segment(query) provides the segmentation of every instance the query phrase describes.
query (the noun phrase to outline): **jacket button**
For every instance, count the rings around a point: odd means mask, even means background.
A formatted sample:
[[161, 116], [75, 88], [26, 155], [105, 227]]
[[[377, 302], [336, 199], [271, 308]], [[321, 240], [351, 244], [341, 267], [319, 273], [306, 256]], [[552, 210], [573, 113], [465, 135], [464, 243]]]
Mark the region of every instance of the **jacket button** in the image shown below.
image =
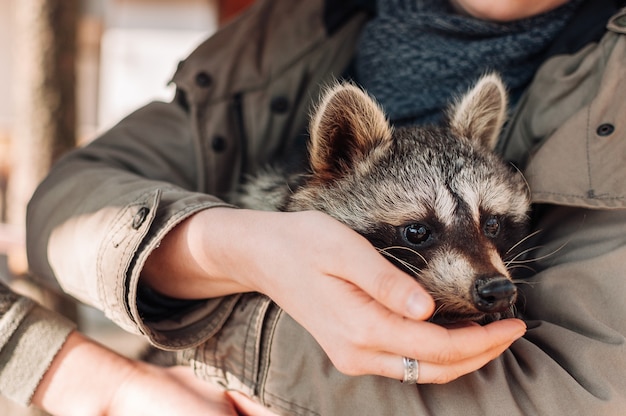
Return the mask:
[[226, 142], [225, 138], [221, 136], [215, 136], [212, 140], [211, 145], [212, 149], [216, 152], [219, 153], [223, 152], [226, 148], [227, 143]]
[[150, 211], [148, 207], [141, 207], [137, 212], [133, 218], [132, 224], [132, 228], [135, 229], [139, 229], [146, 219], [149, 212]]
[[597, 127], [596, 133], [600, 136], [607, 136], [611, 135], [614, 131], [614, 125], [613, 125], [609, 123], [604, 123]]
[[274, 112], [278, 114], [282, 114], [286, 112], [288, 110], [289, 106], [289, 102], [287, 98], [283, 96], [279, 96], [273, 98], [270, 103], [270, 109]]
[[212, 78], [208, 73], [203, 71], [196, 74], [195, 80], [196, 84], [200, 87], [205, 88], [209, 87], [212, 83]]

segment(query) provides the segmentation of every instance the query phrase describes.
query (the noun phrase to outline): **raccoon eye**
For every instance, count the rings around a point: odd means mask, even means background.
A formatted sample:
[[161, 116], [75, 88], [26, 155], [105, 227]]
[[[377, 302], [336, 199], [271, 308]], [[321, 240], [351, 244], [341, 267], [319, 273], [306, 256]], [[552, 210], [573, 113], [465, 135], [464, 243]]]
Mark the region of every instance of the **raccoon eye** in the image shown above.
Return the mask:
[[491, 216], [486, 219], [483, 228], [484, 233], [487, 237], [494, 238], [499, 234], [500, 228], [500, 223], [499, 219], [495, 216]]
[[431, 237], [432, 233], [430, 229], [426, 225], [418, 223], [407, 225], [404, 229], [404, 236], [407, 242], [413, 245], [421, 245], [429, 241]]

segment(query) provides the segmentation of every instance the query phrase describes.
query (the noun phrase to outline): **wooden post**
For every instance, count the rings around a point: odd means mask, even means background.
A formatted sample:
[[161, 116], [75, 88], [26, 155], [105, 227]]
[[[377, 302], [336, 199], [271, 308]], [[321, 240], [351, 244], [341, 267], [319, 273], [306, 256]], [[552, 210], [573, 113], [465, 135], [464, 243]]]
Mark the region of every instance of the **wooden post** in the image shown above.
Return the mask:
[[[12, 164], [7, 187], [7, 221], [21, 230], [25, 225], [26, 206], [35, 188], [48, 172], [53, 162], [65, 152], [76, 145], [76, 77], [77, 31], [79, 0], [18, 0], [14, 4], [16, 14], [15, 65], [15, 78], [14, 89], [16, 117], [11, 140]], [[64, 301], [46, 293], [38, 294], [36, 290], [26, 294], [55, 309], [72, 316], [71, 306], [67, 311]], [[9, 263], [14, 274], [26, 273], [27, 267], [24, 249], [9, 253]]]
[[79, 0], [20, 0], [15, 2], [16, 15], [15, 80], [14, 90], [16, 110], [16, 116], [12, 139], [13, 162], [8, 187], [8, 219], [11, 224], [23, 225], [26, 205], [37, 185], [49, 170], [52, 163], [63, 153], [74, 146], [76, 141], [76, 38]]

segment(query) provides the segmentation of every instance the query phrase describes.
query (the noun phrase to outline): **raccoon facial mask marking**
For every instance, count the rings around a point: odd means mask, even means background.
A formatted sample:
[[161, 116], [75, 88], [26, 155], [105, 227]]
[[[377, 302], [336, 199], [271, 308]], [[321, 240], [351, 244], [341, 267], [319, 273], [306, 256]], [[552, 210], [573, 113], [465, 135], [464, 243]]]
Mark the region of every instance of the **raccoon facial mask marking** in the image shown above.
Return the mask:
[[[520, 173], [512, 170], [492, 152], [505, 117], [507, 98], [502, 83], [497, 75], [487, 75], [449, 109], [449, 126], [439, 127], [391, 128], [378, 104], [362, 90], [351, 84], [337, 84], [327, 91], [311, 120], [309, 148], [311, 171], [288, 178], [277, 172], [264, 173], [259, 181], [249, 183], [237, 201], [248, 208], [281, 209], [287, 211], [320, 210], [349, 226], [364, 236], [395, 265], [414, 276], [433, 296], [438, 306], [435, 318], [443, 321], [497, 319], [508, 313], [516, 299], [516, 291], [505, 265], [505, 256], [515, 256], [509, 251], [523, 238], [529, 202], [526, 184]], [[264, 195], [262, 188], [271, 190], [271, 195]]]

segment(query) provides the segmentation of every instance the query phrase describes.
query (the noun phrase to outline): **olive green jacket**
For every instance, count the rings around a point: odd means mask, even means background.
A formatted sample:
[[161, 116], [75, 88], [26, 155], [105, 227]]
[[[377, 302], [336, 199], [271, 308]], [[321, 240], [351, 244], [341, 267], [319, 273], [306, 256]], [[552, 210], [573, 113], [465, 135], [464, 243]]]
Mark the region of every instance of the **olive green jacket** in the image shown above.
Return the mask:
[[170, 319], [147, 319], [138, 306], [139, 277], [143, 264], [165, 234], [186, 217], [206, 208], [228, 205], [228, 197], [242, 176], [291, 152], [305, 130], [308, 111], [323, 84], [344, 73], [367, 13], [332, 6], [337, 2], [277, 0], [257, 2], [248, 12], [201, 45], [180, 67], [173, 80], [179, 90], [173, 103], [152, 103], [129, 116], [97, 140], [61, 159], [38, 189], [29, 205], [27, 239], [29, 262], [33, 272], [43, 280], [100, 309], [123, 328], [144, 335], [159, 347], [180, 350], [180, 359], [192, 362], [199, 376], [249, 394], [281, 414], [322, 415], [392, 415], [397, 414], [494, 415], [621, 414], [626, 408], [626, 277], [626, 162], [626, 101], [626, 77], [622, 74], [626, 51], [625, 16], [616, 16], [601, 44], [591, 44], [575, 55], [551, 57], [540, 71], [512, 119], [501, 149], [506, 156], [523, 166], [536, 204], [535, 227], [541, 230], [536, 249], [532, 251], [534, 275], [522, 286], [519, 307], [528, 322], [529, 332], [500, 357], [478, 371], [447, 384], [411, 386], [380, 377], [348, 377], [338, 372], [310, 335], [268, 299], [255, 293], [207, 300]]

